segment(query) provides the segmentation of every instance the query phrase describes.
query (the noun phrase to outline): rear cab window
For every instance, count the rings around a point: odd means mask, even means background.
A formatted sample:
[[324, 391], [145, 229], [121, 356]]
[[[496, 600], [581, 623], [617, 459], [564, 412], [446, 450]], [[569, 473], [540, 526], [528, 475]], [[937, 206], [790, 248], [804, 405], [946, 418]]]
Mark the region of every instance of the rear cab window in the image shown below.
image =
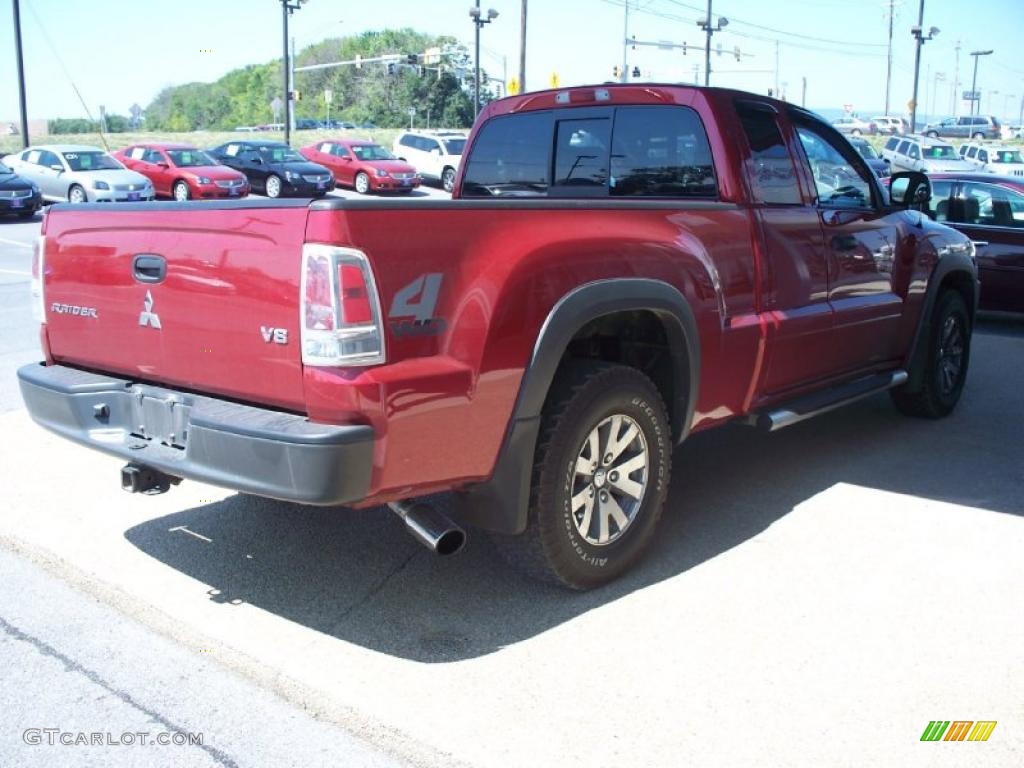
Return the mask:
[[694, 109], [678, 106], [640, 106], [564, 109], [494, 117], [485, 124], [475, 142], [466, 169], [462, 190], [462, 197], [534, 196], [561, 197], [621, 197], [716, 198], [717, 188], [709, 144], [702, 124]]

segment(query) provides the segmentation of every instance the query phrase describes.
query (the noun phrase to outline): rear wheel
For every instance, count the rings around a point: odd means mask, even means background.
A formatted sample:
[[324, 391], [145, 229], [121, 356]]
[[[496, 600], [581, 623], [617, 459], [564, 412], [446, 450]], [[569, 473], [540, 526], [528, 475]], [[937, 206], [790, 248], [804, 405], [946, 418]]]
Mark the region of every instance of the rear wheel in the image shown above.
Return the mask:
[[495, 540], [508, 561], [535, 578], [576, 589], [590, 589], [616, 578], [640, 559], [660, 518], [666, 496], [670, 472], [671, 438], [664, 402], [650, 378], [634, 368], [601, 362], [575, 361], [563, 365], [544, 410], [534, 465], [527, 529], [519, 536], [498, 536]]
[[175, 200], [180, 202], [187, 201], [190, 197], [190, 190], [187, 182], [180, 180], [174, 184], [173, 191], [173, 196]]
[[454, 188], [456, 174], [454, 168], [446, 167], [442, 174], [441, 180], [444, 191], [451, 193]]
[[359, 194], [368, 194], [370, 190], [370, 181], [368, 176], [365, 172], [360, 172], [356, 175], [354, 183], [355, 189]]
[[926, 133], [927, 136], [931, 138], [935, 138], [939, 136], [938, 135], [937, 131], [931, 130]]
[[280, 178], [278, 176], [271, 174], [266, 181], [266, 195], [270, 198], [277, 198], [280, 196], [282, 187]]
[[976, 140], [983, 140], [985, 137], [984, 133], [980, 132], [976, 132], [972, 137]]
[[938, 299], [927, 335], [927, 346], [921, 390], [910, 394], [901, 388], [891, 390], [891, 397], [898, 410], [907, 415], [935, 419], [945, 417], [952, 412], [959, 400], [965, 383], [969, 360], [971, 333], [970, 317], [967, 306], [960, 294], [954, 290], [947, 290]]
[[69, 202], [77, 204], [88, 202], [87, 194], [82, 186], [76, 184], [69, 189], [68, 198]]
[[861, 136], [863, 132], [859, 129], [855, 129], [852, 131], [852, 135], [857, 136]]

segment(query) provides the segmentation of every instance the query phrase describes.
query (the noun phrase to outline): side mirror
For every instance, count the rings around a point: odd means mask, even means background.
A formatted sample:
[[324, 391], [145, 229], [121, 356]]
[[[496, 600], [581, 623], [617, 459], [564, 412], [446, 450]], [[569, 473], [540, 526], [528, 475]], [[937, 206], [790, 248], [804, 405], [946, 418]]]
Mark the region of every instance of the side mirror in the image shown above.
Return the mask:
[[893, 174], [890, 179], [890, 200], [893, 205], [902, 208], [919, 210], [923, 212], [927, 210], [931, 197], [931, 187], [930, 182], [925, 174], [917, 172], [907, 172]]

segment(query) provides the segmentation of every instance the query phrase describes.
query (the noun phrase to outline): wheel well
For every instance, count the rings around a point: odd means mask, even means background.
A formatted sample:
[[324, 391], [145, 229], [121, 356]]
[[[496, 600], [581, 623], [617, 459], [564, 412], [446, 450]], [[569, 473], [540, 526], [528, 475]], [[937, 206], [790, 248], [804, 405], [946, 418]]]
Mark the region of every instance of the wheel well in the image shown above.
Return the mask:
[[576, 332], [563, 354], [560, 366], [570, 359], [592, 359], [628, 365], [642, 371], [652, 380], [662, 396], [668, 410], [669, 421], [673, 426], [673, 433], [678, 435], [682, 416], [679, 410], [679, 395], [685, 392], [685, 382], [677, 382], [672, 352], [664, 322], [655, 312], [647, 310], [633, 310], [604, 315], [590, 321]]
[[960, 293], [969, 310], [972, 318], [976, 310], [975, 301], [976, 295], [972, 277], [966, 272], [957, 270], [949, 273], [943, 279], [940, 285], [940, 292], [947, 290], [954, 290]]

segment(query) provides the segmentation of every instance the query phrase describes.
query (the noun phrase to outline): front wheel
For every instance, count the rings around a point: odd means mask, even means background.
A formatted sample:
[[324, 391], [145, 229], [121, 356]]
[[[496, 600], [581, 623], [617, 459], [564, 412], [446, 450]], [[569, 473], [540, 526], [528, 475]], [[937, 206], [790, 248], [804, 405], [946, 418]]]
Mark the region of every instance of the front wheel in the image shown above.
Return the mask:
[[973, 135], [974, 140], [982, 140], [985, 138], [985, 134], [981, 132], [978, 132]]
[[563, 365], [544, 409], [535, 458], [527, 527], [521, 535], [495, 537], [499, 548], [512, 565], [539, 579], [580, 590], [596, 587], [617, 578], [641, 558], [661, 515], [670, 478], [671, 434], [662, 397], [650, 379], [636, 368], [594, 361], [572, 361]]
[[190, 190], [187, 182], [181, 180], [176, 182], [173, 188], [173, 196], [175, 200], [181, 202], [189, 200], [190, 196]]
[[368, 176], [365, 172], [361, 172], [356, 175], [354, 185], [357, 192], [364, 195], [369, 193], [370, 189], [370, 181]]
[[858, 136], [858, 137], [862, 135], [862, 131], [859, 129], [855, 129], [851, 132], [853, 136]]
[[931, 138], [936, 138], [939, 136], [938, 135], [937, 131], [932, 130], [927, 132], [926, 135]]
[[71, 187], [68, 194], [68, 199], [70, 203], [79, 204], [88, 202], [87, 194], [84, 189], [84, 188], [76, 184]]
[[945, 417], [951, 413], [960, 399], [965, 382], [968, 368], [971, 336], [971, 322], [967, 306], [961, 295], [956, 290], [947, 290], [938, 298], [925, 341], [927, 345], [921, 388], [918, 392], [909, 393], [900, 388], [891, 390], [891, 397], [898, 410], [906, 415], [934, 419]]
[[456, 171], [452, 168], [448, 167], [444, 169], [441, 179], [443, 190], [450, 193], [454, 190]]
[[281, 180], [278, 176], [272, 174], [267, 178], [265, 186], [266, 186], [266, 195], [270, 198], [277, 198], [280, 196], [282, 187]]

